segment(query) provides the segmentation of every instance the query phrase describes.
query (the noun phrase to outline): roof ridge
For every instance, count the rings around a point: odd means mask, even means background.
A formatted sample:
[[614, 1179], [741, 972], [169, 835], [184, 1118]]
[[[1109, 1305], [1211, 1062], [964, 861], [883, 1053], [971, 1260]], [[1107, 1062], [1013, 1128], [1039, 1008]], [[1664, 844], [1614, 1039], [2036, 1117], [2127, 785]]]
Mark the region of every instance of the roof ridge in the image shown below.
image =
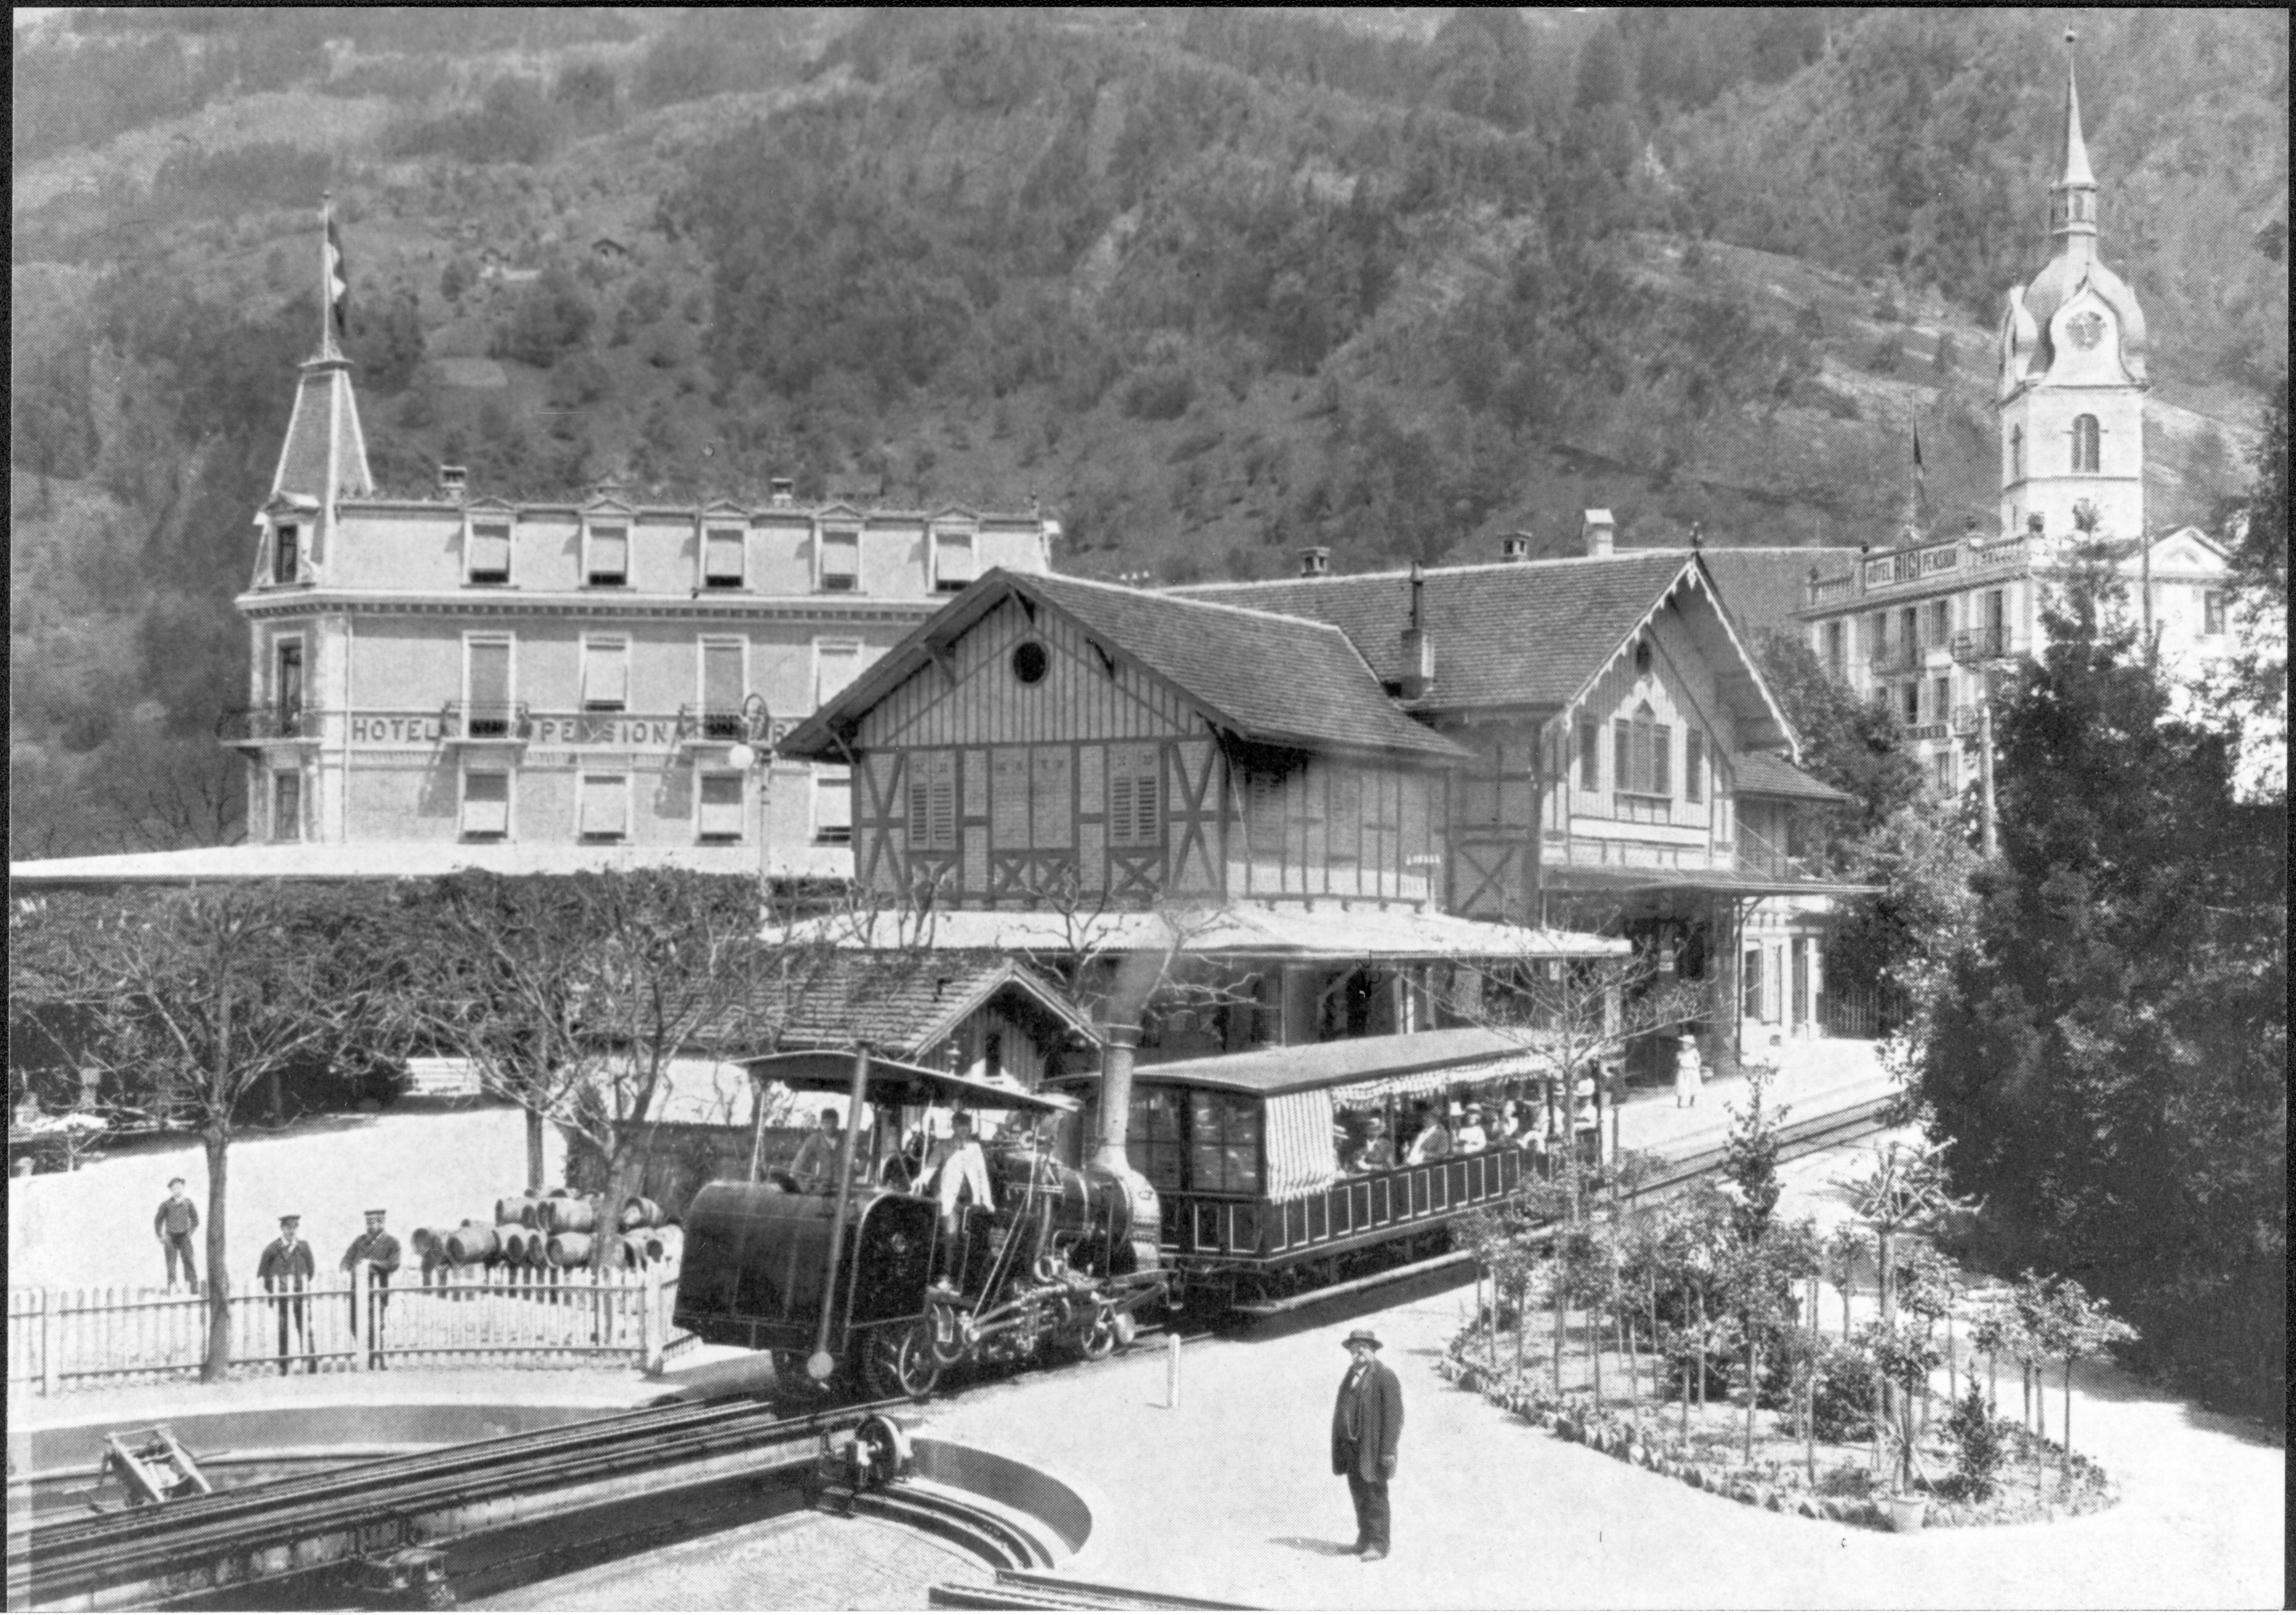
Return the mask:
[[[1680, 549], [1644, 548], [1614, 553], [1608, 556], [1574, 556], [1544, 557], [1531, 561], [1475, 562], [1421, 569], [1420, 575], [1426, 579], [1468, 573], [1507, 572], [1591, 562], [1610, 562], [1698, 553], [1685, 546]], [[1412, 574], [1408, 568], [1390, 571], [1217, 582], [1175, 586], [1155, 592], [1168, 594], [1196, 594], [1210, 591], [1300, 586], [1319, 586], [1395, 579], [1408, 580]]]
[[[1335, 625], [1320, 619], [1216, 601], [1190, 598], [1177, 603], [1288, 625], [1335, 633], [1346, 638], [1345, 633]], [[1154, 601], [1170, 601], [1183, 591], [1179, 588], [1151, 590], [1065, 574], [1015, 574], [1011, 575], [1032, 582], [1072, 585]]]

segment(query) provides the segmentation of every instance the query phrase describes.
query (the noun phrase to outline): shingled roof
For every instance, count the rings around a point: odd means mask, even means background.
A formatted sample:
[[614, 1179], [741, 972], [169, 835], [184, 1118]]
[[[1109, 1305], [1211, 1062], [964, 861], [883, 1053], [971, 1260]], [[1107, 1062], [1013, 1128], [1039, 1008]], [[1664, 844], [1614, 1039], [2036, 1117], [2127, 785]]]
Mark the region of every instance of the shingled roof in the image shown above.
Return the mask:
[[1214, 722], [1248, 740], [1307, 750], [1398, 754], [1439, 764], [1463, 760], [1470, 754], [1400, 710], [1346, 633], [1331, 623], [1216, 602], [1054, 576], [1024, 576], [996, 569], [984, 575], [787, 737], [781, 750], [791, 757], [834, 756], [833, 734], [928, 664], [931, 648], [964, 632], [1009, 594], [1018, 594], [1068, 616], [1117, 656], [1128, 658], [1176, 687]]
[[[1449, 568], [1424, 571], [1423, 618], [1437, 654], [1437, 687], [1415, 706], [1423, 710], [1482, 707], [1561, 707], [1578, 693], [1693, 563], [1686, 552], [1656, 553]], [[1383, 682], [1398, 682], [1402, 676], [1400, 635], [1409, 618], [1411, 576], [1400, 571], [1250, 584], [1198, 586], [1175, 594], [1325, 620], [1345, 631]]]
[[801, 963], [788, 979], [761, 982], [749, 1004], [730, 1009], [720, 1025], [696, 1037], [700, 1045], [720, 1043], [730, 1029], [747, 1026], [781, 1049], [849, 1048], [860, 1042], [896, 1057], [919, 1058], [951, 1034], [964, 1019], [1008, 989], [1031, 1004], [1039, 1015], [1091, 1041], [1098, 1041], [1088, 1020], [1053, 986], [1019, 963], [990, 953], [824, 951]]
[[1848, 803], [1855, 799], [1813, 778], [1783, 757], [1759, 752], [1739, 752], [1732, 759], [1739, 794], [1788, 798], [1802, 800]]

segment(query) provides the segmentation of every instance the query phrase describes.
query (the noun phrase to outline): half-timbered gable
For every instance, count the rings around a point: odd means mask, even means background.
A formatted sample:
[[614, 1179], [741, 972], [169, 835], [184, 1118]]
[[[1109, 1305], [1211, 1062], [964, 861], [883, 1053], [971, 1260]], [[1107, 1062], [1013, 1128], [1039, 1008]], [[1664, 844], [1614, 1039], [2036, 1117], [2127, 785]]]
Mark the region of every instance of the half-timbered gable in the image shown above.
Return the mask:
[[941, 903], [1038, 908], [1072, 899], [1133, 906], [1175, 899], [1366, 898], [1429, 903], [1445, 770], [1459, 759], [1458, 750], [1395, 709], [1345, 637], [1324, 626], [1077, 581], [985, 577], [784, 747], [792, 755], [853, 758], [856, 874], [867, 888], [890, 896], [933, 891]]

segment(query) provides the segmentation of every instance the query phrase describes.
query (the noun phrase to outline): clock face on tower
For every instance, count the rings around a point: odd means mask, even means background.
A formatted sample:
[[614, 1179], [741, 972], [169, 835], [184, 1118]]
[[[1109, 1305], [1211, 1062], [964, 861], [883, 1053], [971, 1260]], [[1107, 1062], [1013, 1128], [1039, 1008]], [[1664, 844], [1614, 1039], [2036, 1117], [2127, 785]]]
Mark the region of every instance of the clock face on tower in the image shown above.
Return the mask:
[[2079, 348], [2084, 350], [2094, 348], [2101, 340], [2105, 328], [2105, 323], [2102, 316], [2093, 310], [2087, 310], [2075, 316], [2067, 322], [2066, 331], [2070, 340]]

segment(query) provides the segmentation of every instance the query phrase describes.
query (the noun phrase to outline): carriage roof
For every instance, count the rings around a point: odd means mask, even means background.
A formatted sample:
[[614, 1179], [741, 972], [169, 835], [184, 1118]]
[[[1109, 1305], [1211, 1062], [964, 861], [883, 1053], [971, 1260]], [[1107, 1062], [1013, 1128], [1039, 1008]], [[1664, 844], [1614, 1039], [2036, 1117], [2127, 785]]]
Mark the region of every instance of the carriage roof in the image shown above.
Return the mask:
[[[1033, 1093], [1001, 1082], [965, 1077], [871, 1055], [869, 1065], [867, 1099], [873, 1103], [923, 1106], [947, 1105], [987, 1111], [1067, 1112], [1078, 1109], [1077, 1101], [1062, 1095]], [[758, 1056], [737, 1062], [758, 1079], [776, 1081], [797, 1091], [849, 1094], [852, 1085], [853, 1055], [850, 1051], [811, 1050]]]
[[1139, 1066], [1135, 1080], [1185, 1085], [1269, 1096], [1319, 1088], [1350, 1091], [1338, 1096], [1351, 1102], [1362, 1097], [1365, 1084], [1395, 1094], [1417, 1093], [1453, 1084], [1553, 1075], [1556, 1062], [1545, 1035], [1530, 1031], [1500, 1032], [1478, 1026], [1343, 1039]]

